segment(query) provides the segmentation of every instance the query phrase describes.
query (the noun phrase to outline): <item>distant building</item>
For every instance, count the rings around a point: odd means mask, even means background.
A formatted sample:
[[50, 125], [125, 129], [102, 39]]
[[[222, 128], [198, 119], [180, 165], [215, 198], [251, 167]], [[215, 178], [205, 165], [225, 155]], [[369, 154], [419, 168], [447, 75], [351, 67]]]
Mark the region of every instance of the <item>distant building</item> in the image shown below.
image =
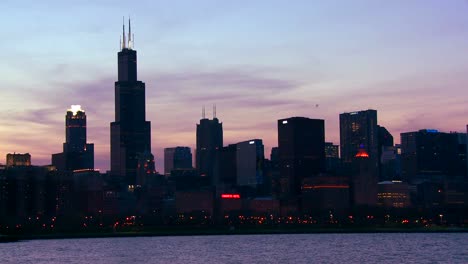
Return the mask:
[[149, 151], [145, 151], [145, 152], [139, 154], [138, 159], [137, 168], [137, 172], [136, 185], [139, 186], [144, 186], [148, 182], [148, 178], [155, 175], [156, 173], [154, 157]]
[[254, 139], [246, 141], [237, 143], [236, 161], [237, 183], [238, 186], [248, 186], [256, 188], [264, 183], [264, 148], [263, 143], [261, 139]]
[[67, 112], [65, 117], [66, 137], [66, 141], [63, 145], [63, 153], [52, 154], [52, 164], [59, 170], [72, 171], [82, 169], [94, 169], [94, 144], [90, 143], [87, 143], [87, 135], [86, 116], [85, 112], [80, 105], [72, 105], [71, 108]]
[[137, 79], [137, 53], [133, 46], [133, 36], [130, 31], [130, 20], [129, 23], [128, 39], [124, 29], [121, 49], [118, 53], [118, 79], [115, 83], [115, 121], [110, 124], [111, 175], [115, 176], [122, 180], [124, 185], [135, 185], [137, 174], [138, 157], [143, 153], [147, 152], [151, 153], [151, 123], [146, 121], [145, 84]]
[[353, 161], [356, 154], [360, 149], [364, 149], [369, 155], [369, 160], [372, 166], [376, 167], [376, 173], [378, 173], [377, 169], [379, 160], [379, 129], [377, 123], [377, 111], [371, 109], [366, 110], [340, 114], [340, 129], [341, 159], [346, 165]]
[[318, 119], [313, 119], [302, 117], [292, 117], [278, 120], [278, 143], [280, 170], [281, 192], [292, 197], [299, 195], [301, 191], [301, 185], [304, 178], [315, 176], [325, 171], [325, 137], [324, 120]]
[[326, 171], [329, 172], [336, 171], [338, 168], [340, 164], [339, 151], [339, 145], [334, 145], [333, 143], [329, 142], [325, 142], [325, 151], [326, 167]]
[[382, 126], [378, 126], [378, 137], [379, 147], [386, 146], [386, 147], [390, 147], [394, 145], [394, 138], [386, 128]]
[[380, 163], [380, 168], [379, 179], [385, 181], [390, 181], [401, 178], [398, 172], [398, 160], [397, 148], [393, 146], [382, 146], [381, 152]]
[[164, 148], [164, 173], [166, 177], [170, 176], [172, 169], [188, 169], [192, 168], [192, 155], [191, 151], [189, 147], [183, 147], [180, 146], [172, 148]]
[[197, 124], [196, 139], [196, 166], [201, 176], [212, 178], [214, 173], [214, 163], [216, 152], [219, 149], [223, 147], [223, 132], [222, 123], [219, 122], [218, 118], [215, 117], [211, 120], [203, 117], [200, 121], [200, 124]]
[[[214, 178], [211, 183], [216, 186], [226, 187], [228, 188], [237, 185], [237, 148], [236, 144], [231, 144], [216, 151], [216, 156], [214, 168]], [[223, 188], [221, 192], [224, 192]]]
[[362, 147], [355, 155], [354, 159], [351, 163], [353, 167], [351, 175], [350, 187], [351, 191], [351, 204], [355, 207], [373, 207], [377, 205], [377, 190], [378, 178], [375, 172], [375, 168], [374, 164], [366, 150]]
[[15, 153], [13, 154], [10, 153], [6, 155], [6, 165], [7, 167], [14, 166], [31, 166], [31, 155], [28, 153], [23, 154], [17, 153]]
[[436, 130], [426, 129], [413, 132], [401, 133], [401, 163], [403, 180], [412, 182], [418, 178], [430, 178], [436, 176], [440, 177], [449, 176], [462, 176], [466, 175], [466, 153], [464, 153], [465, 148], [461, 139], [466, 138], [466, 135], [462, 136], [456, 133], [443, 133]]
[[386, 181], [378, 183], [378, 205], [383, 207], [390, 208], [406, 208], [411, 206], [410, 195], [410, 188], [408, 184], [400, 181]]
[[329, 211], [344, 213], [349, 207], [349, 190], [350, 192], [349, 179], [346, 177], [325, 175], [318, 177], [304, 179], [302, 186], [302, 202], [303, 210], [306, 212]]

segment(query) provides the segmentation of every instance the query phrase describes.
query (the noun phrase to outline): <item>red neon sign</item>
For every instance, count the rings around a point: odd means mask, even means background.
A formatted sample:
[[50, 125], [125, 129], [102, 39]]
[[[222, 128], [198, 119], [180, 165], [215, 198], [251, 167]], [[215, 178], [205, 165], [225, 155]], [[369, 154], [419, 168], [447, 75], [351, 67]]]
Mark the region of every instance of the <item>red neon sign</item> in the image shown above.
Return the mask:
[[240, 194], [221, 194], [221, 198], [224, 199], [240, 199]]

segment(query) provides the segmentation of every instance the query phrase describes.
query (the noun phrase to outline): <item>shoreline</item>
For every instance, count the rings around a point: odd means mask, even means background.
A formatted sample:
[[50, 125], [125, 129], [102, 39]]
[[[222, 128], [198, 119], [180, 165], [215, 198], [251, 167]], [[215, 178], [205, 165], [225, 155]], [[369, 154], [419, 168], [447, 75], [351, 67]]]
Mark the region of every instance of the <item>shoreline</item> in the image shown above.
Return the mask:
[[362, 234], [385, 233], [468, 233], [468, 228], [312, 228], [280, 229], [276, 228], [266, 229], [265, 228], [257, 229], [248, 228], [231, 230], [214, 228], [207, 228], [205, 229], [166, 229], [147, 231], [127, 231], [105, 232], [84, 232], [37, 234], [23, 235], [4, 235], [0, 236], [0, 242], [11, 242], [31, 240], [52, 239], [73, 239], [127, 237], [152, 237], [175, 236], [206, 236], [229, 235], [268, 235], [291, 234]]

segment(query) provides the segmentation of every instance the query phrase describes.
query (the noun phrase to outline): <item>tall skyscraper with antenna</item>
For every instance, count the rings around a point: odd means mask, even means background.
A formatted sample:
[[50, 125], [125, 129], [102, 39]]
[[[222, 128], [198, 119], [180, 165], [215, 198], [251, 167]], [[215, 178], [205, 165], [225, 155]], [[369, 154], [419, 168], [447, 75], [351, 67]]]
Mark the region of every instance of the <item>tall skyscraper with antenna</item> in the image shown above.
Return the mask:
[[200, 124], [197, 124], [196, 137], [196, 167], [200, 174], [200, 175], [212, 178], [214, 173], [215, 158], [216, 150], [223, 148], [223, 132], [222, 125], [216, 116], [216, 106], [213, 106], [213, 119], [211, 120], [205, 117], [205, 109], [203, 106], [202, 115], [202, 119], [200, 120]]
[[133, 42], [133, 36], [131, 32], [131, 23], [129, 18], [129, 30], [127, 38], [125, 31], [125, 25], [123, 25], [123, 33], [121, 41], [120, 52], [118, 52], [118, 80], [115, 84], [115, 121], [111, 123], [111, 175], [121, 177], [125, 185], [134, 185], [136, 181], [137, 168], [139, 156], [151, 151], [151, 125], [149, 121], [146, 121], [145, 108], [145, 83], [137, 80], [137, 53], [134, 49]]

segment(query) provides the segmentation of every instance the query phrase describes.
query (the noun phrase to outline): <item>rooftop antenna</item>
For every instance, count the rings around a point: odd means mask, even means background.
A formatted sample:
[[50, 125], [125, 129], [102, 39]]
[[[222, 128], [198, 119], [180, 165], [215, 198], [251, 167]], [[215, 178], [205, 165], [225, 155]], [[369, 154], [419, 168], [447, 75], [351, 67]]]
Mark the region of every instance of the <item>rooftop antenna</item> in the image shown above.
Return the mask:
[[124, 20], [125, 20], [123, 16], [123, 35], [122, 39], [123, 37], [122, 44], [122, 50], [126, 48], [126, 43], [125, 28], [125, 24]]
[[216, 118], [216, 104], [213, 104], [213, 119]]
[[205, 107], [203, 104], [202, 111], [202, 119], [205, 119]]
[[132, 40], [131, 25], [131, 19], [129, 15], [129, 19], [128, 21], [129, 25], [128, 40], [128, 48], [131, 49], [132, 49]]

